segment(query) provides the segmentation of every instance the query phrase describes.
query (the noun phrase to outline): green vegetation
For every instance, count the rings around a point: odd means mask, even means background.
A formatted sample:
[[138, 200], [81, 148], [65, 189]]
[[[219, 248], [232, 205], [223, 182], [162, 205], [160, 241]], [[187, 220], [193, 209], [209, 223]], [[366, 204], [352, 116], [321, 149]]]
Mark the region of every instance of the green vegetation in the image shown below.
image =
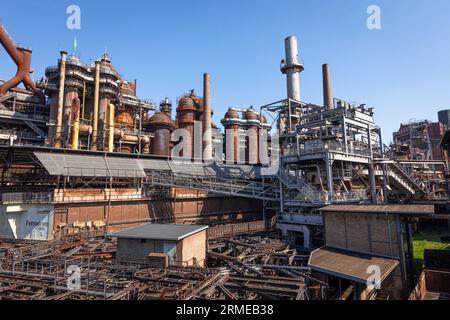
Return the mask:
[[424, 252], [426, 249], [445, 250], [450, 250], [450, 242], [442, 242], [441, 237], [450, 237], [450, 233], [447, 228], [435, 229], [437, 228], [424, 228], [414, 235], [414, 257], [416, 269], [416, 273], [420, 273], [423, 267], [424, 257]]

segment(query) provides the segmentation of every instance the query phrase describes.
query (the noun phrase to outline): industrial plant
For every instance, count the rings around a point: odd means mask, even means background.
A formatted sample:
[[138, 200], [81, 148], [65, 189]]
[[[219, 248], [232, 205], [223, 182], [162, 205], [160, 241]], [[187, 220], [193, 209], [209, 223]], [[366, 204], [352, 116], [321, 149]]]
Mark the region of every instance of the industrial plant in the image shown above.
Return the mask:
[[86, 63], [74, 54], [54, 53], [54, 65], [45, 69], [43, 78], [35, 82], [30, 77], [32, 50], [18, 45], [0, 24], [0, 42], [18, 69], [10, 80], [0, 81], [0, 300], [409, 300], [447, 300], [450, 296], [450, 250], [426, 250], [420, 258], [415, 255], [415, 237], [425, 225], [443, 229], [449, 236], [440, 239], [449, 244], [450, 228], [449, 186], [450, 136], [450, 109], [439, 112], [439, 121], [415, 120], [403, 123], [393, 137], [393, 144], [383, 140], [382, 126], [374, 121], [376, 109], [365, 104], [351, 103], [333, 96], [332, 65], [323, 64], [323, 104], [302, 102], [300, 78], [305, 68], [299, 57], [298, 39], [293, 35], [285, 39], [285, 53], [280, 70], [286, 77], [286, 96], [262, 106], [247, 108], [231, 105], [223, 116], [214, 112], [214, 75], [203, 73], [203, 87], [176, 93], [177, 102], [162, 96], [159, 104], [137, 95], [137, 81], [128, 81], [119, 73], [120, 67], [105, 53], [93, 63]]

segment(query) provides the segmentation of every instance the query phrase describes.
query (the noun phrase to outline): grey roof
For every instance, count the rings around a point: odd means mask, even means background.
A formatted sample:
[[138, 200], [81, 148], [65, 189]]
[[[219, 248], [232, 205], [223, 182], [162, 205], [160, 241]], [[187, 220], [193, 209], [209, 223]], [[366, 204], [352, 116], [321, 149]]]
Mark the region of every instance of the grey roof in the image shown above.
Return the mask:
[[352, 251], [343, 250], [325, 246], [312, 252], [308, 265], [312, 270], [331, 275], [340, 278], [361, 283], [366, 284], [372, 274], [368, 272], [370, 266], [378, 266], [380, 269], [382, 282], [399, 264], [399, 261], [393, 258], [385, 258], [367, 254], [364, 254]]
[[139, 178], [145, 177], [145, 174], [138, 159], [126, 158], [108, 157], [108, 158], [96, 155], [78, 155], [54, 153], [34, 152], [35, 155], [49, 173], [51, 175], [64, 175], [86, 177], [116, 177]]
[[110, 235], [110, 236], [120, 238], [144, 239], [153, 240], [165, 240], [178, 241], [209, 228], [205, 225], [187, 225], [165, 224], [153, 224], [149, 223], [151, 224], [146, 224], [136, 227], [124, 230]]

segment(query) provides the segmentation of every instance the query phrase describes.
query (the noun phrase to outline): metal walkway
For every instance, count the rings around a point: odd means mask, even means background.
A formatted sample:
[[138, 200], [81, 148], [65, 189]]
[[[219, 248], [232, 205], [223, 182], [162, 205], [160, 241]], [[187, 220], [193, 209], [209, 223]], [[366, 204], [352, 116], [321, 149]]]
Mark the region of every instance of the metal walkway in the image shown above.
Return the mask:
[[271, 180], [266, 182], [263, 180], [247, 180], [232, 178], [224, 178], [217, 175], [205, 175], [191, 174], [171, 171], [149, 170], [145, 170], [147, 177], [146, 183], [150, 185], [191, 189], [201, 191], [230, 196], [236, 196], [253, 199], [269, 201], [280, 201], [280, 196], [277, 183]]

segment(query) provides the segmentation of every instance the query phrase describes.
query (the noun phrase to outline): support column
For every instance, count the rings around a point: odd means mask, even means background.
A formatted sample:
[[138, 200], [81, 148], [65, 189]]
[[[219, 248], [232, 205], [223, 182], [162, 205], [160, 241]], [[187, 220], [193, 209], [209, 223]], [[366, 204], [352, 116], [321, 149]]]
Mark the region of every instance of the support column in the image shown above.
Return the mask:
[[330, 197], [333, 198], [334, 196], [334, 189], [333, 172], [332, 168], [333, 164], [333, 160], [330, 159], [329, 153], [327, 153], [325, 158], [325, 162], [327, 177], [327, 187], [329, 191]]
[[376, 204], [378, 203], [377, 198], [376, 181], [375, 170], [374, 164], [369, 164], [369, 170], [370, 188], [370, 192], [371, 196], [372, 204]]

